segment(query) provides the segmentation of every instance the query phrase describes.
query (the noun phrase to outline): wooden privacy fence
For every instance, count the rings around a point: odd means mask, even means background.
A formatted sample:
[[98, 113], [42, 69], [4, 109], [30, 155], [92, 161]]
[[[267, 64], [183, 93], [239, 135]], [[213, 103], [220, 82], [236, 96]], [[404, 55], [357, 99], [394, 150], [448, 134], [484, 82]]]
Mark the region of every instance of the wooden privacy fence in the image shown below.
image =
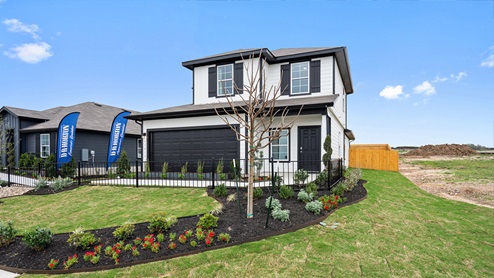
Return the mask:
[[391, 149], [389, 145], [385, 144], [352, 144], [350, 147], [350, 155], [349, 166], [353, 168], [358, 168], [379, 170], [394, 171], [398, 171], [398, 152]]

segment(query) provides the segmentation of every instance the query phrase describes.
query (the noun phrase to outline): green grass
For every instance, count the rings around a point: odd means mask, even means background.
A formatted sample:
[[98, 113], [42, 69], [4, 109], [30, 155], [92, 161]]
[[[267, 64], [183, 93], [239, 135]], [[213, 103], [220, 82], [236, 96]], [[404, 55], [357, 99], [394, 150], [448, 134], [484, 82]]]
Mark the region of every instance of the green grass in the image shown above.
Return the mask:
[[455, 181], [459, 181], [478, 180], [486, 182], [494, 180], [494, 156], [490, 157], [482, 158], [463, 159], [459, 160], [422, 160], [412, 161], [411, 163], [415, 165], [422, 165], [427, 167], [445, 169], [452, 174]]
[[[335, 230], [320, 226], [313, 226], [291, 233], [255, 242], [218, 250], [210, 251], [195, 255], [119, 269], [88, 273], [66, 275], [65, 277], [303, 277], [358, 277], [494, 277], [494, 210], [440, 198], [422, 191], [399, 173], [369, 170], [364, 170], [363, 178], [370, 182], [365, 186], [369, 190], [368, 198], [361, 202], [338, 210], [327, 219], [325, 223], [339, 222], [340, 226]], [[33, 274], [25, 277], [38, 277]]]
[[38, 225], [42, 227], [49, 227], [54, 233], [70, 232], [79, 227], [86, 229], [93, 229], [120, 225], [129, 220], [135, 223], [149, 221], [151, 214], [165, 210], [169, 213], [178, 217], [203, 213], [212, 209], [216, 206], [216, 202], [207, 196], [204, 189], [168, 188], [141, 188], [98, 186], [84, 186], [73, 190], [50, 195], [38, 196], [21, 196], [3, 199], [0, 205], [0, 219], [4, 221], [12, 220], [16, 229], [21, 233]]

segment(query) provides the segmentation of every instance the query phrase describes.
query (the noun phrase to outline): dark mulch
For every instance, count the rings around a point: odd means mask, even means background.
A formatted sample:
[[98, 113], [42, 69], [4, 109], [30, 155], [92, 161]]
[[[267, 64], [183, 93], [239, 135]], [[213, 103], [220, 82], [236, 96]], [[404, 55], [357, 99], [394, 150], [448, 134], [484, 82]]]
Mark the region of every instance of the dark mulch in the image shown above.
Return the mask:
[[[296, 200], [296, 196], [289, 199], [280, 199], [283, 209], [290, 209], [290, 222], [281, 222], [270, 217], [267, 229], [266, 226], [267, 210], [265, 206], [265, 199], [270, 195], [268, 189], [264, 188], [264, 196], [254, 201], [254, 218], [246, 219], [246, 199], [240, 199], [241, 212], [240, 213], [237, 201], [228, 203], [225, 197], [217, 199], [224, 204], [223, 212], [219, 216], [218, 226], [215, 230], [216, 235], [223, 233], [228, 233], [232, 236], [229, 244], [215, 240], [211, 247], [206, 247], [203, 240], [195, 247], [189, 246], [189, 239], [186, 244], [182, 244], [175, 240], [177, 248], [173, 250], [167, 249], [169, 233], [176, 233], [177, 237], [186, 230], [190, 229], [194, 231], [194, 241], [195, 239], [195, 227], [201, 215], [180, 218], [177, 224], [165, 234], [166, 238], [158, 253], [154, 253], [149, 249], [143, 249], [139, 246], [140, 255], [136, 257], [132, 256], [131, 251], [123, 251], [120, 255], [120, 266], [125, 266], [189, 254], [232, 245], [267, 237], [276, 234], [284, 233], [301, 228], [328, 215], [325, 211], [320, 215], [315, 215], [305, 210], [305, 204]], [[43, 272], [54, 273], [59, 273], [63, 271], [63, 261], [73, 254], [78, 254], [79, 262], [72, 266], [69, 271], [88, 271], [115, 267], [115, 262], [110, 258], [102, 255], [98, 264], [94, 265], [83, 260], [83, 256], [86, 251], [70, 246], [67, 242], [69, 233], [54, 235], [52, 243], [44, 251], [38, 252], [32, 250], [25, 246], [20, 238], [8, 246], [0, 248], [0, 267], [10, 271], [22, 269], [26, 272], [37, 273]], [[343, 205], [352, 203], [362, 199], [368, 194], [363, 185], [365, 181], [361, 181], [353, 190], [345, 195], [346, 200]], [[91, 231], [101, 240], [104, 248], [117, 243], [112, 234], [114, 227]], [[143, 238], [150, 232], [147, 228], [148, 223], [141, 223], [136, 225], [133, 237], [125, 242], [133, 244], [132, 239], [139, 237]], [[47, 266], [51, 258], [61, 261], [55, 270], [49, 270]], [[320, 190], [318, 196], [328, 195], [328, 190]], [[241, 196], [245, 195], [247, 189], [240, 189]], [[235, 189], [229, 189], [229, 194], [235, 193]]]
[[52, 188], [50, 187], [45, 187], [37, 189], [30, 190], [24, 193], [23, 195], [43, 195], [59, 193], [63, 191], [73, 190], [74, 189], [79, 187], [79, 185], [78, 185], [74, 183], [74, 184], [64, 187], [62, 190], [56, 191]]

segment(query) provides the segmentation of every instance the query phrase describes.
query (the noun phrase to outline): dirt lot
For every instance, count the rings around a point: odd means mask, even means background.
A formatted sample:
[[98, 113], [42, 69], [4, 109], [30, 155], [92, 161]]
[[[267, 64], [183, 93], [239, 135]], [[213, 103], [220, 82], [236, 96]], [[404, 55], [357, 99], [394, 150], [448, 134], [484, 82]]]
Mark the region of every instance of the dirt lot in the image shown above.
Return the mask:
[[[409, 162], [416, 160], [440, 160], [463, 159], [471, 159], [471, 157], [441, 156], [419, 157], [401, 156], [399, 164], [399, 171], [411, 181], [422, 189], [432, 194], [449, 199], [465, 202], [494, 209], [494, 180], [484, 183], [472, 181], [464, 182], [456, 182], [451, 179], [451, 174], [447, 174], [447, 170], [427, 168], [425, 166], [413, 165]], [[492, 159], [492, 157], [485, 157], [485, 159]]]

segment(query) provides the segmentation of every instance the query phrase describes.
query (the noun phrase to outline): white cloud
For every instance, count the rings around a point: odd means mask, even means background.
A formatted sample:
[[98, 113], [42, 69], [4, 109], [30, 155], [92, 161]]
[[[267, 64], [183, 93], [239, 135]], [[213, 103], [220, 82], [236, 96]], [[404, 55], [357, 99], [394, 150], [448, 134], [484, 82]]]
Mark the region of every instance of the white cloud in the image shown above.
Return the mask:
[[0, 8], [2, 5], [3, 4], [8, 0], [0, 0]]
[[27, 63], [35, 64], [47, 59], [54, 54], [50, 52], [51, 46], [43, 41], [39, 43], [27, 43], [17, 47], [11, 48], [10, 51], [5, 51], [4, 53], [7, 57], [20, 60]]
[[480, 66], [483, 67], [490, 67], [488, 68], [494, 67], [494, 46], [492, 46], [489, 48], [489, 52], [488, 55], [489, 55], [486, 59], [481, 62]]
[[445, 77], [436, 76], [436, 78], [430, 82], [433, 82], [431, 83], [444, 82], [448, 80], [448, 79], [449, 78]]
[[456, 75], [452, 74], [450, 75], [451, 79], [453, 79], [457, 81], [459, 81], [468, 75], [467, 74], [466, 72], [460, 72]]
[[[387, 99], [398, 99], [404, 94], [403, 90], [403, 86], [399, 85], [395, 86], [387, 86], [381, 91], [379, 95]], [[408, 95], [405, 95], [405, 97], [408, 97]]]
[[423, 93], [428, 96], [429, 95], [435, 94], [436, 91], [434, 86], [429, 82], [428, 81], [424, 81], [423, 83], [415, 87], [414, 90], [415, 93], [419, 94]]
[[33, 24], [28, 25], [23, 23], [17, 19], [4, 19], [3, 24], [7, 26], [7, 30], [10, 32], [24, 32], [30, 34], [32, 38], [36, 40], [40, 39], [39, 35], [36, 33], [40, 30], [38, 26], [39, 25]]

